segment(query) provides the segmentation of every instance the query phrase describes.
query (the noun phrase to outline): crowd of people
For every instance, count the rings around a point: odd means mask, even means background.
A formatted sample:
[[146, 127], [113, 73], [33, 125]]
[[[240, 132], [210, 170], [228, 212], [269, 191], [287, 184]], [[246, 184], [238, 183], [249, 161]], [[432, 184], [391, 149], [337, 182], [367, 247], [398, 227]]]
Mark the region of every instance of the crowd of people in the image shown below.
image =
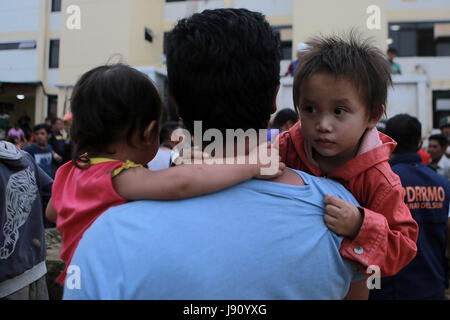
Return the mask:
[[9, 121], [3, 121], [1, 128], [4, 133], [0, 139], [0, 141], [5, 140], [13, 144], [20, 149], [26, 151], [32, 155], [39, 166], [52, 178], [54, 178], [57, 168], [70, 159], [70, 140], [69, 136], [71, 121], [71, 113], [64, 115], [64, 120], [57, 117], [47, 117], [43, 123], [36, 124], [31, 130], [27, 120], [25, 123], [22, 119], [30, 117], [25, 116], [20, 118], [13, 127], [9, 127]]
[[[116, 64], [97, 67], [83, 74], [75, 85], [71, 99], [71, 118], [70, 139], [66, 140], [61, 119], [51, 119], [52, 128], [45, 124], [35, 125], [31, 144], [22, 149], [10, 143], [0, 141], [0, 186], [7, 199], [1, 209], [2, 223], [10, 233], [0, 236], [0, 299], [46, 299], [43, 229], [46, 221], [55, 223], [62, 236], [61, 256], [66, 266], [56, 281], [64, 288], [64, 299], [157, 299], [161, 300], [334, 299], [444, 299], [448, 287], [449, 215], [450, 186], [447, 175], [447, 136], [430, 136], [428, 148], [430, 162], [424, 164], [420, 154], [422, 133], [419, 120], [405, 113], [387, 120], [383, 128], [377, 126], [386, 111], [387, 90], [391, 82], [391, 65], [385, 54], [353, 32], [340, 36], [311, 37], [301, 48], [293, 77], [294, 110], [284, 109], [275, 114], [280, 75], [279, 40], [262, 14], [242, 9], [217, 9], [205, 11], [179, 21], [166, 37], [168, 84], [180, 121], [160, 124], [162, 101], [154, 85], [144, 74], [124, 64]], [[193, 134], [195, 121], [201, 121], [203, 130], [256, 130], [268, 128], [265, 142], [255, 146], [238, 137], [231, 144], [232, 153], [214, 149], [214, 156], [223, 159], [222, 163], [209, 163], [209, 141], [200, 143], [200, 163], [179, 162], [173, 131], [182, 128]], [[262, 151], [280, 155], [274, 173], [261, 174], [268, 165], [260, 157]], [[370, 287], [368, 280], [375, 265], [380, 270], [381, 286]], [[20, 260], [28, 248], [33, 259]], [[23, 137], [16, 127], [13, 135]], [[73, 265], [81, 274], [71, 272]]]

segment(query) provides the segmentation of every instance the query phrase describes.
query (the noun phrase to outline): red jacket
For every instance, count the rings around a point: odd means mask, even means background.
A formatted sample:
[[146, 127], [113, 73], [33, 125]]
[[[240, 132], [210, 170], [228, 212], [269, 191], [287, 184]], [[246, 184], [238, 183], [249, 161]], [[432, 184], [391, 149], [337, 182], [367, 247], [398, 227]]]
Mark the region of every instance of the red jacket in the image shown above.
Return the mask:
[[[382, 144], [369, 151], [359, 155], [342, 166], [336, 169], [326, 176], [341, 183], [352, 193], [361, 205], [364, 212], [364, 219], [360, 231], [355, 239], [344, 238], [340, 250], [341, 256], [358, 263], [363, 266], [365, 272], [367, 267], [372, 265], [379, 266], [383, 277], [395, 274], [408, 264], [416, 255], [417, 249], [418, 226], [404, 202], [404, 193], [400, 179], [391, 169], [388, 156], [395, 148], [396, 142], [386, 135], [378, 133]], [[289, 130], [279, 135], [279, 147], [281, 160], [289, 167], [318, 176], [324, 176], [319, 167], [309, 163], [305, 151], [303, 138], [298, 122]]]

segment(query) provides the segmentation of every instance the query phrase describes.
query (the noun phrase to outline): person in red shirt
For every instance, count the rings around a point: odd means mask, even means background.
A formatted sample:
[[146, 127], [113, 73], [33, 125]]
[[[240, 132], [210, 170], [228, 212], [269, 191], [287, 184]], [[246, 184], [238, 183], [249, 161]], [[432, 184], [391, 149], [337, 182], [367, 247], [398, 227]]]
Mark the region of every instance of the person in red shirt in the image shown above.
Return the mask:
[[396, 142], [389, 137], [377, 131], [376, 124], [385, 112], [388, 85], [391, 84], [390, 67], [383, 53], [351, 32], [348, 36], [316, 37], [307, 42], [308, 49], [303, 55], [294, 80], [294, 103], [301, 120], [289, 130], [279, 135], [275, 145], [279, 148], [281, 161], [289, 167], [307, 172], [314, 175], [331, 178], [343, 184], [355, 197], [361, 205], [361, 208], [335, 197], [327, 196], [324, 200], [326, 207], [325, 222], [329, 229], [345, 237], [339, 252], [343, 257], [359, 263], [363, 271], [371, 274], [369, 266], [379, 266], [382, 276], [394, 275], [405, 266], [415, 257], [417, 250], [418, 227], [404, 201], [404, 192], [399, 178], [391, 169], [388, 162], [390, 153], [395, 149]]
[[421, 163], [426, 164], [424, 165], [429, 165], [431, 161], [431, 155], [426, 151], [422, 149], [420, 149], [416, 152], [421, 156]]

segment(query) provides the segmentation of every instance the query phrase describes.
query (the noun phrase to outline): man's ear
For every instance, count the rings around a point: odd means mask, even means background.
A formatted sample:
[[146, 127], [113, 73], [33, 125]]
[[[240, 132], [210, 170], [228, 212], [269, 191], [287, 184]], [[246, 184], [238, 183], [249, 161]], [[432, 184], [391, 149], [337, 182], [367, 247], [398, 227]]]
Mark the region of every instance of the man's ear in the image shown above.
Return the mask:
[[276, 104], [277, 97], [280, 87], [280, 85], [278, 85], [275, 91], [273, 99], [272, 109], [271, 114], [275, 113], [277, 110], [277, 102]]
[[151, 144], [153, 140], [152, 138], [156, 135], [157, 138], [159, 134], [159, 129], [158, 122], [155, 120], [154, 120], [145, 128], [144, 133], [144, 142], [147, 144]]

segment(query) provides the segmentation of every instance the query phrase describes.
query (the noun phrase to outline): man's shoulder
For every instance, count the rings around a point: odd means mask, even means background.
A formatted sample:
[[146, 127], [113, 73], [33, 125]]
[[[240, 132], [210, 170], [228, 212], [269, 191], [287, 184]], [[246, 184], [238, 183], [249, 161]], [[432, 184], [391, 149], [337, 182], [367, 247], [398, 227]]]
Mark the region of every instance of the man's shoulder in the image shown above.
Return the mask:
[[422, 163], [419, 163], [415, 166], [411, 166], [409, 163], [400, 162], [392, 165], [392, 171], [400, 177], [402, 181], [402, 184], [407, 184], [412, 185], [416, 183], [422, 183], [427, 180], [429, 183], [433, 182], [433, 184], [442, 185], [450, 189], [450, 185], [447, 179], [444, 175], [440, 174], [430, 167]]
[[48, 152], [52, 150], [51, 146], [48, 143], [45, 149], [40, 148], [36, 143], [33, 143], [28, 145], [22, 148], [26, 151], [30, 150], [42, 152]]
[[28, 145], [22, 148], [24, 149], [21, 149], [29, 153], [33, 154], [37, 151], [38, 151], [39, 148], [34, 144], [36, 143], [31, 143], [33, 144]]
[[440, 166], [441, 164], [446, 168], [450, 167], [450, 159], [444, 154], [441, 158], [439, 162]]

